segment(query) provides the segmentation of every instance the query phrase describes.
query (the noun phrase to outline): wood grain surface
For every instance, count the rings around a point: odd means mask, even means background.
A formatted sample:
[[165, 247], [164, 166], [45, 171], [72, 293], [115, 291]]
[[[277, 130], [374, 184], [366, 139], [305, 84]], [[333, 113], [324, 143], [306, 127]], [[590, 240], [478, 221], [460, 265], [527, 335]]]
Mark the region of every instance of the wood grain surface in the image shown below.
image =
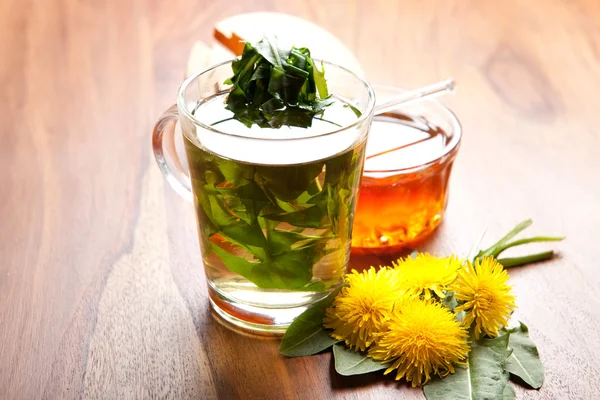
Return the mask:
[[[345, 378], [335, 375], [329, 354], [289, 360], [277, 354], [278, 341], [243, 336], [226, 329], [210, 315], [192, 208], [166, 186], [150, 152], [150, 130], [162, 111], [173, 103], [192, 42], [199, 39], [209, 40], [214, 21], [243, 11], [270, 10], [288, 12], [318, 23], [333, 32], [356, 53], [371, 81], [414, 88], [452, 75], [460, 83], [457, 94], [445, 100], [463, 123], [464, 137], [451, 182], [450, 202], [443, 225], [422, 250], [466, 253], [485, 226], [491, 240], [528, 216], [535, 220], [531, 233], [565, 235], [568, 240], [558, 245], [560, 257], [548, 263], [511, 270], [511, 280], [518, 297], [517, 317], [529, 325], [546, 368], [546, 382], [540, 391], [517, 390], [518, 399], [595, 399], [600, 385], [600, 233], [600, 133], [597, 125], [600, 111], [600, 4], [597, 0], [417, 1], [243, 1], [1, 0], [0, 15], [0, 399], [214, 399], [421, 399], [423, 393], [378, 375]], [[389, 262], [372, 257], [352, 260], [354, 266]]]

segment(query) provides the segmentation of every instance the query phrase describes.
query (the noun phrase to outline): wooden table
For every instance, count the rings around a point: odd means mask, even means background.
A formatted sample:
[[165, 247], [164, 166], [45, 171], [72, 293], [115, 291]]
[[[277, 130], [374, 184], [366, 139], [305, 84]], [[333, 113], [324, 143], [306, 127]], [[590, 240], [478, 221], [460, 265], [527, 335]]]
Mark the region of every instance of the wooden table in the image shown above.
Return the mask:
[[[446, 100], [463, 122], [464, 138], [451, 183], [451, 198], [443, 226], [423, 250], [465, 253], [486, 225], [490, 241], [527, 216], [536, 220], [531, 233], [565, 235], [568, 239], [558, 246], [560, 257], [548, 263], [510, 270], [520, 309], [516, 316], [529, 325], [546, 367], [546, 383], [539, 392], [518, 390], [518, 398], [549, 399], [594, 399], [600, 384], [600, 234], [600, 134], [596, 125], [600, 104], [600, 4], [597, 0], [559, 1], [328, 1], [147, 1], [3, 0], [0, 4], [0, 259], [0, 399], [142, 398], [297, 399], [375, 399], [422, 398], [422, 392], [377, 375], [348, 378], [335, 376], [329, 354], [291, 360], [277, 355], [278, 341], [241, 336], [224, 328], [211, 317], [197, 242], [192, 208], [166, 186], [150, 153], [150, 134], [153, 123], [174, 98], [191, 44], [198, 39], [210, 39], [212, 23], [225, 16], [253, 10], [273, 10], [292, 13], [327, 27], [356, 52], [372, 82], [415, 87], [452, 75], [459, 83], [459, 92]], [[389, 261], [353, 259], [354, 266]]]

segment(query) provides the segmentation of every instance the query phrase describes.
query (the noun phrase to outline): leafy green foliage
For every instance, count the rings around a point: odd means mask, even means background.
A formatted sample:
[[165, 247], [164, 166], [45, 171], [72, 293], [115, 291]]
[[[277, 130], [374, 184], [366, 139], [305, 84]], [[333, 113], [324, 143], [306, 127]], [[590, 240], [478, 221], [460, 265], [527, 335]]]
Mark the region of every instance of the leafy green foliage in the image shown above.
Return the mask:
[[325, 314], [325, 310], [331, 305], [335, 297], [341, 288], [340, 286], [325, 298], [317, 302], [297, 317], [287, 330], [280, 345], [279, 352], [289, 357], [295, 357], [311, 355], [318, 353], [334, 345], [337, 341], [330, 336], [328, 331], [323, 328], [322, 323]]
[[531, 340], [528, 335], [528, 328], [524, 323], [520, 322], [520, 326], [509, 330], [510, 335], [509, 346], [513, 351], [509, 358], [507, 367], [510, 374], [518, 377], [533, 389], [539, 389], [542, 385], [544, 377], [544, 369], [540, 359], [536, 345]]
[[256, 124], [262, 127], [279, 128], [284, 125], [303, 127], [311, 127], [313, 118], [323, 114], [325, 108], [332, 103], [324, 75], [324, 66], [319, 70], [312, 59], [307, 48], [282, 49], [274, 38], [266, 37], [254, 45], [246, 43], [242, 56], [232, 62], [233, 77], [224, 82], [234, 85], [227, 99], [227, 108], [234, 113], [234, 118], [248, 126]]
[[388, 364], [382, 364], [366, 356], [366, 354], [349, 349], [342, 343], [338, 343], [333, 346], [333, 351], [335, 363], [335, 369], [338, 374], [345, 376], [364, 374], [388, 368]]
[[442, 379], [434, 378], [423, 388], [425, 396], [429, 400], [455, 399], [462, 400], [510, 398], [510, 391], [505, 391], [510, 376], [506, 368], [507, 360], [512, 351], [508, 348], [509, 335], [506, 334], [492, 339], [484, 338], [473, 342], [466, 367], [457, 367], [456, 372]]
[[[245, 164], [222, 158], [197, 147], [186, 139], [186, 147], [189, 160], [193, 189], [195, 196], [200, 235], [205, 257], [214, 252], [228, 269], [242, 276], [261, 288], [312, 291], [324, 291], [339, 282], [346, 260], [346, 247], [350, 238], [351, 211], [356, 200], [356, 191], [363, 158], [363, 145], [326, 160], [291, 166], [270, 166]], [[332, 269], [341, 272], [327, 282], [313, 279], [313, 266], [327, 255], [337, 251], [341, 255], [328, 258]], [[273, 53], [268, 55], [273, 59], [277, 55]]]

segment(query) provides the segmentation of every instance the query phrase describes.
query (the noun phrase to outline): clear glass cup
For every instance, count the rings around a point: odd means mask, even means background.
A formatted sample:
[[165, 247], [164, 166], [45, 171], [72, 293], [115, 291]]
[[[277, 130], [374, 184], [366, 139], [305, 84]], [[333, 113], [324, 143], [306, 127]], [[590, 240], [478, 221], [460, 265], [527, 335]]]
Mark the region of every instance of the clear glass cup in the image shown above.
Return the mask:
[[[372, 124], [354, 223], [351, 251], [355, 254], [392, 254], [417, 245], [429, 236], [441, 222], [448, 200], [448, 185], [453, 163], [458, 151], [462, 134], [461, 126], [455, 114], [436, 100], [425, 100], [402, 107], [398, 110], [374, 117]], [[374, 86], [378, 101], [383, 103], [389, 98], [402, 94], [403, 89], [387, 86]]]
[[[212, 308], [225, 320], [245, 330], [278, 334], [284, 332], [294, 318], [315, 302], [326, 296], [342, 283], [349, 259], [352, 225], [358, 188], [363, 166], [365, 144], [372, 118], [375, 101], [374, 92], [367, 82], [350, 71], [331, 63], [324, 62], [329, 90], [335, 98], [351, 104], [362, 113], [346, 125], [313, 126], [305, 129], [246, 129], [222, 131], [219, 124], [213, 125], [216, 107], [224, 107], [222, 101], [232, 86], [222, 83], [232, 75], [231, 60], [208, 68], [188, 78], [179, 88], [176, 105], [170, 108], [156, 124], [153, 134], [153, 147], [157, 162], [167, 180], [176, 191], [195, 205], [200, 246]], [[175, 147], [175, 128], [178, 121], [181, 127], [189, 169], [189, 177], [178, 156]]]

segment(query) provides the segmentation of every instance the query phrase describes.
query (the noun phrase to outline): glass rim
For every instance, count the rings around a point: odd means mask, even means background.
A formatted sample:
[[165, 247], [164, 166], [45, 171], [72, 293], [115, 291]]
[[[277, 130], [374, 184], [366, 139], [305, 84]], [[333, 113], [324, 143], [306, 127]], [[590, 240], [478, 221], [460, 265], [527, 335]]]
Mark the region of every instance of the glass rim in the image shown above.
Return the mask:
[[[429, 99], [416, 103], [423, 106], [433, 105], [439, 108], [445, 116], [449, 118], [451, 129], [454, 134], [452, 140], [444, 146], [445, 147], [430, 160], [421, 164], [408, 167], [399, 168], [377, 169], [370, 169], [364, 168], [363, 177], [365, 173], [390, 173], [397, 172], [408, 173], [421, 170], [437, 163], [446, 157], [456, 152], [460, 144], [462, 137], [462, 126], [456, 114], [441, 102], [436, 99]], [[390, 85], [371, 85], [375, 89], [379, 88], [401, 92], [407, 91], [406, 89]], [[367, 176], [367, 178], [373, 178], [368, 176]]]
[[359, 118], [351, 123], [340, 128], [330, 131], [315, 135], [292, 138], [288, 137], [276, 138], [255, 137], [226, 132], [220, 130], [199, 121], [188, 109], [185, 105], [184, 93], [190, 85], [193, 82], [202, 75], [215, 69], [231, 63], [236, 59], [232, 59], [224, 61], [208, 66], [186, 78], [179, 88], [177, 95], [177, 107], [184, 115], [196, 125], [204, 129], [220, 134], [235, 137], [253, 140], [284, 141], [291, 141], [306, 140], [336, 134], [358, 126], [373, 115], [375, 104], [375, 92], [372, 86], [364, 79], [354, 72], [346, 68], [325, 60], [315, 59], [314, 60], [339, 69], [349, 74], [363, 85], [367, 93], [369, 99], [366, 109]]

